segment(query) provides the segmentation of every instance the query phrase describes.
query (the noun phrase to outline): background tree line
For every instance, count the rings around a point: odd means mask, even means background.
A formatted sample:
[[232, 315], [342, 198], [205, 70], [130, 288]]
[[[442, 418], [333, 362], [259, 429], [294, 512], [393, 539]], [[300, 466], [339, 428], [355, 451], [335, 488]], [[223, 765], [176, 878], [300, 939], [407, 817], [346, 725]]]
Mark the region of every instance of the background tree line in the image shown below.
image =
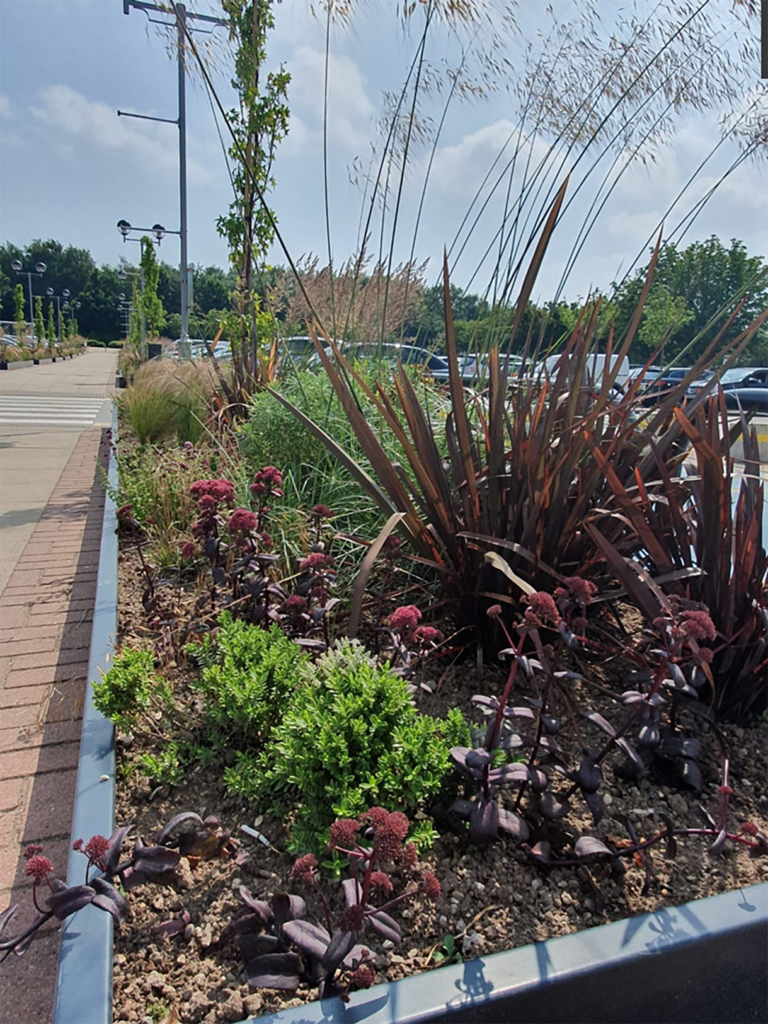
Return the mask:
[[[735, 296], [744, 297], [743, 307], [724, 337], [724, 343], [739, 333], [768, 303], [768, 264], [762, 257], [749, 255], [743, 242], [733, 239], [727, 247], [715, 235], [682, 248], [670, 242], [662, 247], [650, 295], [631, 354], [633, 361], [644, 361], [663, 340], [665, 364], [679, 356], [690, 364], [713, 335], [710, 331], [697, 340], [711, 322], [723, 322]], [[383, 332], [379, 326], [384, 280], [383, 268], [352, 259], [335, 273], [336, 303], [330, 303], [328, 271], [311, 257], [299, 265], [306, 294], [331, 333], [331, 318], [335, 316], [337, 336], [358, 340], [414, 340], [423, 346], [442, 350], [444, 343], [442, 284], [425, 285], [424, 266], [405, 264], [392, 273], [388, 288], [389, 298]], [[52, 286], [56, 294], [69, 287], [72, 299], [81, 301], [77, 322], [83, 336], [106, 342], [119, 337], [118, 295], [131, 293], [131, 281], [118, 277], [122, 264], [97, 266], [88, 250], [53, 241], [34, 240], [25, 250], [9, 242], [0, 246], [0, 319], [10, 321], [15, 317], [14, 290], [18, 282], [10, 263], [19, 258], [27, 267], [41, 259], [48, 266], [44, 278], [34, 280], [36, 293]], [[494, 343], [514, 353], [522, 350], [529, 335], [547, 348], [555, 346], [575, 327], [584, 300], [529, 306], [516, 339], [510, 339], [514, 308], [493, 306], [484, 298], [452, 284], [453, 309], [458, 343], [463, 351], [484, 350]], [[195, 266], [190, 331], [192, 337], [213, 337], [237, 296], [238, 280], [233, 270]], [[273, 267], [261, 272], [253, 285], [259, 308], [274, 315], [283, 334], [305, 333], [309, 307], [285, 267]], [[600, 297], [599, 332], [606, 339], [612, 322], [618, 338], [626, 331], [642, 288], [646, 267], [641, 267], [623, 282], [611, 284]], [[159, 261], [157, 292], [165, 313], [164, 334], [175, 339], [180, 333], [179, 268]], [[744, 363], [768, 365], [768, 330], [762, 329], [743, 358]]]

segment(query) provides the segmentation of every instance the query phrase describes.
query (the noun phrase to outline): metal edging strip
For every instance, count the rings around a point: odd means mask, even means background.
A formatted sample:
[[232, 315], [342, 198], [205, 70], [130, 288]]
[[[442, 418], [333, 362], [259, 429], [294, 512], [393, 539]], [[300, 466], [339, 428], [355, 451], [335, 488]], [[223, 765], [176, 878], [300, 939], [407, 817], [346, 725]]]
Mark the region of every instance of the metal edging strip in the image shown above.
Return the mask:
[[[109, 836], [113, 830], [115, 795], [115, 765], [114, 726], [94, 707], [92, 683], [109, 666], [117, 633], [117, 561], [118, 551], [116, 509], [111, 494], [116, 493], [118, 484], [117, 462], [111, 449], [110, 454], [89, 660], [87, 689], [84, 707], [71, 840], [82, 838], [87, 841], [94, 834]], [[65, 920], [62, 926], [53, 1024], [110, 1024], [112, 1015], [113, 918], [110, 914], [91, 906], [87, 906]], [[85, 860], [82, 855], [70, 849], [67, 879], [70, 885], [83, 883]], [[114, 406], [112, 416], [112, 444], [117, 440], [117, 410]]]

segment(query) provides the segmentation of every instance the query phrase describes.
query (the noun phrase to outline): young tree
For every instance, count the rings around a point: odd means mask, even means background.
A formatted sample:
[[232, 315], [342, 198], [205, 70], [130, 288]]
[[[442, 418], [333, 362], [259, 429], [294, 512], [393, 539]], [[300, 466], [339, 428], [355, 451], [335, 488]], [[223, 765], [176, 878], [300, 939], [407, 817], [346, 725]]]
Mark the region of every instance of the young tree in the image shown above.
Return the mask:
[[57, 339], [54, 312], [54, 305], [52, 301], [49, 301], [49, 305], [46, 332], [48, 344], [48, 350], [51, 356], [55, 356]]
[[[158, 337], [165, 323], [166, 313], [158, 294], [159, 268], [155, 255], [154, 244], [147, 235], [141, 238], [141, 265], [143, 272], [143, 287], [140, 300], [144, 314], [147, 337]], [[137, 306], [136, 295], [134, 291], [134, 306]]]
[[15, 308], [14, 317], [16, 344], [21, 348], [26, 347], [26, 336], [27, 326], [25, 316], [25, 299], [23, 285], [20, 283], [16, 285], [14, 292], [14, 300]]
[[128, 342], [140, 351], [144, 340], [142, 312], [144, 298], [137, 279], [135, 277], [133, 283], [129, 317], [128, 320]]
[[273, 187], [272, 167], [277, 146], [288, 132], [289, 110], [286, 100], [290, 76], [284, 69], [264, 75], [267, 34], [274, 24], [271, 0], [222, 0], [222, 5], [230, 20], [230, 38], [233, 45], [235, 74], [231, 83], [238, 97], [238, 107], [230, 116], [235, 138], [229, 152], [232, 159], [232, 180], [234, 195], [228, 214], [217, 220], [218, 231], [229, 242], [231, 263], [238, 279], [235, 296], [240, 323], [231, 327], [238, 330], [239, 337], [229, 337], [232, 344], [256, 342], [256, 314], [258, 305], [255, 294], [254, 278], [259, 261], [263, 259], [274, 236], [274, 214], [264, 206], [262, 199]]
[[43, 301], [40, 295], [34, 297], [34, 332], [36, 336], [36, 348], [41, 348], [45, 331], [43, 313]]

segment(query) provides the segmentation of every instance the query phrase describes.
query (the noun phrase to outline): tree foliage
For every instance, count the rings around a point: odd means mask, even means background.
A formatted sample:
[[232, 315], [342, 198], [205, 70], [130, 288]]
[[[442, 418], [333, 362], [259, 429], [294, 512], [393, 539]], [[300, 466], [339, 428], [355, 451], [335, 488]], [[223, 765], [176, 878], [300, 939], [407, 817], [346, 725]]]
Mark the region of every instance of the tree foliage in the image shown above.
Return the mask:
[[230, 336], [230, 341], [243, 343], [253, 340], [253, 325], [257, 304], [254, 292], [254, 277], [258, 263], [263, 259], [274, 237], [274, 215], [263, 203], [263, 198], [273, 187], [272, 167], [277, 146], [288, 132], [289, 112], [286, 100], [290, 76], [282, 67], [277, 71], [264, 74], [267, 34], [274, 25], [271, 0], [221, 0], [230, 22], [230, 39], [234, 49], [234, 76], [230, 82], [238, 97], [238, 108], [229, 115], [235, 138], [229, 152], [231, 160], [230, 171], [234, 195], [228, 214], [219, 218], [217, 224], [218, 231], [229, 243], [231, 264], [237, 275], [236, 302], [241, 319], [238, 337]]
[[46, 332], [49, 354], [53, 356], [56, 350], [57, 337], [55, 321], [54, 306], [53, 302], [49, 300]]
[[[158, 294], [159, 268], [157, 261], [153, 242], [147, 235], [141, 238], [141, 267], [143, 271], [143, 285], [141, 289], [139, 300], [143, 310], [147, 337], [151, 338], [159, 336], [165, 324], [166, 313]], [[137, 303], [134, 297], [134, 308]]]
[[26, 332], [25, 301], [24, 290], [22, 284], [18, 283], [15, 287], [14, 292], [14, 316], [15, 334], [18, 344], [23, 344]]
[[34, 297], [34, 331], [36, 338], [36, 342], [37, 346], [42, 346], [42, 342], [45, 332], [43, 313], [43, 301], [40, 295]]
[[[670, 362], [685, 350], [684, 361], [689, 364], [702, 353], [707, 339], [695, 340], [710, 322], [723, 324], [739, 298], [745, 298], [741, 310], [723, 336], [723, 345], [733, 339], [768, 305], [768, 264], [759, 256], [749, 256], [743, 242], [733, 239], [727, 249], [715, 235], [703, 241], [693, 242], [684, 249], [671, 242], [664, 244], [660, 252], [652, 286], [632, 353], [636, 359], [645, 359], [652, 350], [664, 341], [664, 362]], [[616, 326], [620, 336], [629, 325], [647, 270], [645, 266], [617, 288], [613, 301], [616, 309]], [[750, 349], [750, 358], [766, 358], [767, 332], [762, 328]]]

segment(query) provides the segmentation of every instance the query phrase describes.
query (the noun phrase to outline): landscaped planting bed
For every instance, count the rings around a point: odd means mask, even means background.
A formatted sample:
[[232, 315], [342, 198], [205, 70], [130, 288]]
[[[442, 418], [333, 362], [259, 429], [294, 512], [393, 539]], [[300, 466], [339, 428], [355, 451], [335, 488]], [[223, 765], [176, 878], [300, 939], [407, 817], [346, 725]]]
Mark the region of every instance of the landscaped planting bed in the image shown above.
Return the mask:
[[[617, 405], [586, 393], [570, 404], [566, 376], [550, 389], [508, 390], [495, 352], [491, 354], [488, 403], [462, 391], [453, 354], [450, 398], [398, 371], [396, 386], [373, 391], [351, 366], [345, 381], [324, 355], [328, 419], [347, 416], [349, 455], [300, 416], [280, 467], [253, 460], [261, 437], [277, 437], [270, 408], [288, 434], [293, 401], [276, 393], [243, 428], [216, 418], [203, 440], [183, 440], [187, 425], [138, 392], [124, 403], [117, 518], [120, 542], [118, 651], [94, 689], [95, 706], [117, 725], [117, 796], [113, 837], [74, 836], [86, 884], [66, 887], [40, 850], [28, 851], [36, 894], [62, 919], [90, 903], [115, 919], [114, 1018], [133, 1021], [232, 1022], [402, 977], [756, 883], [768, 877], [767, 721], [765, 717], [766, 579], [760, 483], [748, 478], [732, 507], [730, 447], [722, 405], [703, 398], [685, 415], [672, 399], [653, 417], [638, 417], [632, 391]], [[328, 445], [341, 467], [313, 481], [320, 460], [317, 442]], [[153, 408], [162, 418], [163, 440], [151, 443]], [[743, 422], [745, 454], [754, 458], [755, 433]], [[131, 417], [141, 414], [145, 445], [130, 434]], [[684, 457], [699, 473], [678, 474]]]
[[[131, 896], [133, 916], [117, 933], [114, 978], [114, 1017], [126, 1021], [158, 1020], [173, 1007], [183, 1022], [225, 1022], [276, 1011], [317, 997], [317, 990], [303, 985], [296, 993], [250, 987], [236, 938], [219, 939], [232, 920], [246, 909], [238, 893], [242, 885], [258, 900], [282, 890], [306, 898], [309, 919], [323, 923], [323, 907], [308, 885], [298, 884], [291, 872], [296, 858], [285, 852], [289, 834], [284, 821], [226, 792], [220, 765], [196, 768], [176, 786], [158, 786], [138, 769], [119, 787], [116, 820], [136, 822], [135, 832], [149, 839], [178, 811], [188, 808], [217, 815], [251, 857], [240, 866], [231, 857], [200, 863], [192, 873], [185, 867], [177, 884], [145, 887]], [[403, 935], [397, 946], [368, 931], [365, 940], [371, 950], [374, 981], [378, 983], [639, 914], [670, 908], [690, 900], [768, 880], [768, 857], [753, 858], [740, 848], [728, 848], [721, 857], [708, 857], [706, 840], [697, 835], [679, 841], [676, 856], [667, 860], [658, 846], [652, 858], [653, 879], [646, 893], [646, 865], [637, 857], [626, 860], [626, 874], [616, 880], [606, 864], [592, 869], [599, 893], [579, 866], [543, 871], [509, 838], [479, 850], [441, 821], [445, 832], [419, 860], [439, 880], [442, 892], [434, 904], [422, 894], [393, 912]], [[564, 849], [574, 837], [587, 833], [619, 846], [630, 841], [620, 821], [625, 814], [643, 837], [653, 835], [662, 819], [645, 815], [653, 808], [672, 817], [677, 828], [702, 828], [700, 805], [718, 806], [718, 752], [714, 744], [700, 763], [708, 782], [701, 797], [651, 778], [630, 784], [616, 780], [608, 768], [601, 791], [607, 812], [596, 829], [587, 808], [575, 806], [561, 832]], [[723, 734], [732, 752], [730, 822], [752, 822], [764, 833], [768, 828], [768, 798], [765, 782], [768, 759], [768, 721], [748, 729], [725, 725]], [[473, 717], [472, 695], [500, 693], [507, 673], [496, 667], [479, 670], [470, 662], [455, 666], [440, 683], [439, 692], [419, 698], [419, 710], [439, 717], [455, 706]], [[120, 746], [122, 764], [130, 770], [146, 754], [156, 756], [162, 745], [145, 735]], [[198, 670], [189, 666], [166, 674], [181, 702], [196, 697], [188, 687]], [[608, 716], [617, 706], [601, 692], [576, 683], [576, 697]], [[121, 594], [136, 594], [136, 561], [126, 557], [121, 564]], [[337, 882], [329, 872], [322, 883], [335, 915], [343, 909]], [[157, 926], [189, 916], [189, 924], [171, 939], [162, 938]], [[134, 621], [140, 607], [124, 603], [123, 621]], [[247, 824], [270, 841], [269, 847], [239, 828]], [[590, 676], [606, 685], [611, 679], [597, 669]], [[521, 685], [516, 699], [534, 695], [529, 686]], [[430, 682], [438, 683], [441, 675], [430, 673]]]

